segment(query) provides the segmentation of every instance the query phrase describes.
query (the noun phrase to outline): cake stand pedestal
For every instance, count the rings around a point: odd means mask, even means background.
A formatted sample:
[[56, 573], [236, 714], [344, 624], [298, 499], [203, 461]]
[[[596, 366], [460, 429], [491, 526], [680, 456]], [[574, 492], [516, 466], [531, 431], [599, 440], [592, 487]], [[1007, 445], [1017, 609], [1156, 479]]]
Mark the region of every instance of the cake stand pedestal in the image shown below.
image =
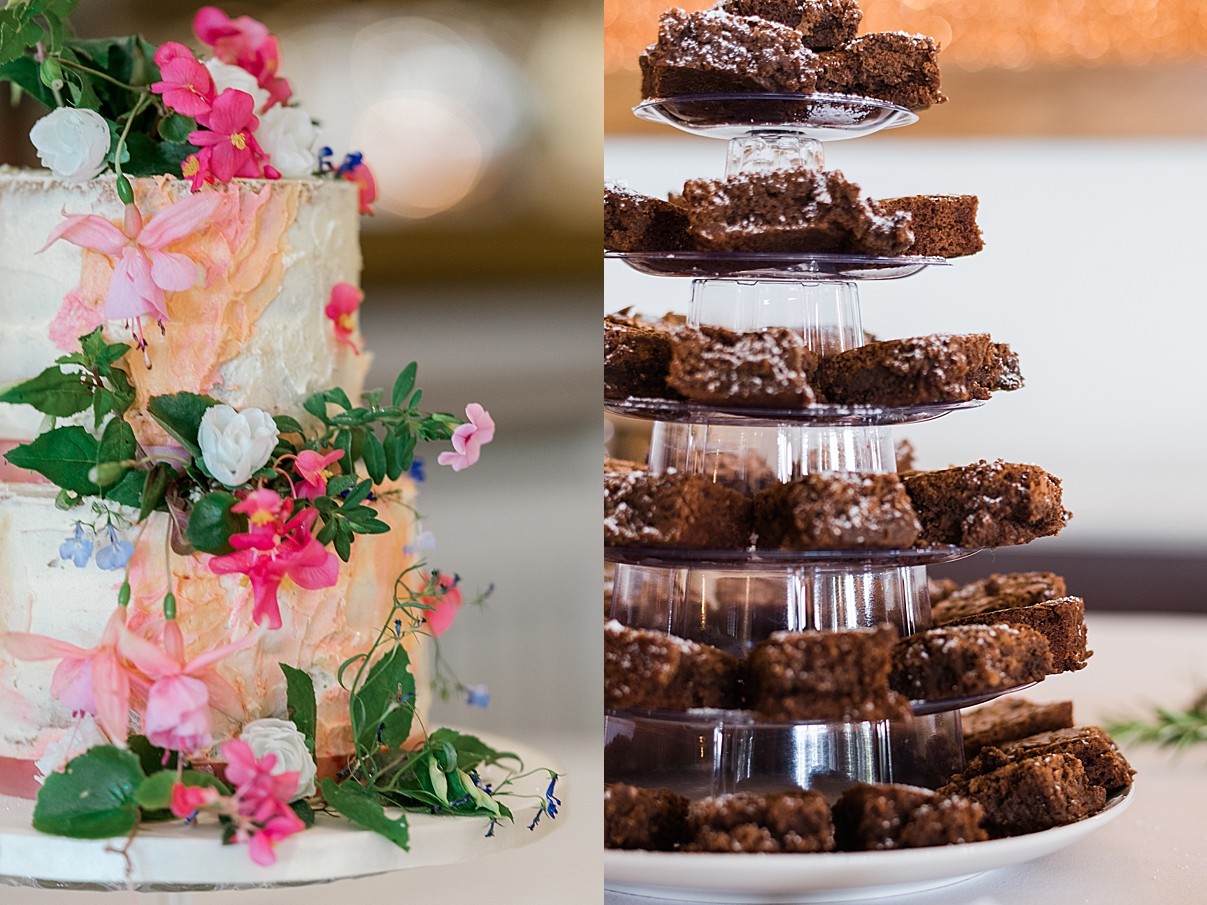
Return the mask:
[[[121, 890], [169, 892], [169, 902], [182, 903], [192, 891], [299, 886], [368, 876], [393, 871], [465, 862], [537, 842], [560, 824], [544, 815], [532, 831], [528, 829], [538, 810], [537, 799], [549, 785], [546, 773], [516, 781], [515, 793], [534, 797], [508, 800], [516, 822], [496, 824], [491, 836], [489, 819], [408, 813], [411, 851], [404, 851], [376, 833], [363, 830], [342, 817], [317, 813], [315, 826], [276, 845], [277, 863], [267, 867], [253, 863], [245, 845], [222, 845], [220, 826], [215, 821], [192, 826], [177, 822], [143, 825], [127, 849], [126, 839], [80, 840], [42, 834], [30, 827], [34, 801], [0, 796], [0, 884], [58, 889]], [[475, 733], [494, 748], [519, 754], [527, 769], [544, 765], [562, 773], [550, 757], [521, 743], [483, 733]], [[484, 781], [497, 784], [508, 772], [496, 766], [479, 770]], [[565, 800], [563, 780], [559, 780], [558, 795]]]

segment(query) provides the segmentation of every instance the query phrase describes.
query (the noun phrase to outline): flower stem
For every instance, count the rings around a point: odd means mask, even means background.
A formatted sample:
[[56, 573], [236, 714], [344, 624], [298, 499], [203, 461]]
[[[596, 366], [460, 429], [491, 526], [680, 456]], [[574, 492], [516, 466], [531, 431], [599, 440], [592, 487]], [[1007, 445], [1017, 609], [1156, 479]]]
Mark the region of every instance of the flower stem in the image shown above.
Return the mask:
[[142, 93], [145, 97], [149, 88], [134, 86], [120, 81], [103, 72], [82, 65], [65, 58], [60, 57], [59, 61], [61, 65], [69, 67], [109, 82], [128, 91]]
[[117, 188], [119, 196], [124, 204], [132, 204], [134, 200], [131, 187], [121, 168], [121, 158], [127, 138], [132, 126], [133, 121], [146, 105], [150, 96], [144, 92], [129, 115], [117, 144], [114, 157], [114, 166], [117, 177]]

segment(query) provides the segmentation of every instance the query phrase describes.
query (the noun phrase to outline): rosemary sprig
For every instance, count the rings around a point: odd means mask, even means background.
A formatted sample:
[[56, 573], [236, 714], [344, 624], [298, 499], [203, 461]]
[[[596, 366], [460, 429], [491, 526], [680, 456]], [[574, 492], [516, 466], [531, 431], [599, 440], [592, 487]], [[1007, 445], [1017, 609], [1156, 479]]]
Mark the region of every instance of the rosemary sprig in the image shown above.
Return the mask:
[[1108, 723], [1107, 730], [1112, 736], [1142, 744], [1156, 745], [1163, 748], [1171, 748], [1180, 753], [1198, 743], [1207, 742], [1207, 692], [1203, 692], [1191, 706], [1183, 711], [1156, 706], [1150, 719], [1122, 720]]

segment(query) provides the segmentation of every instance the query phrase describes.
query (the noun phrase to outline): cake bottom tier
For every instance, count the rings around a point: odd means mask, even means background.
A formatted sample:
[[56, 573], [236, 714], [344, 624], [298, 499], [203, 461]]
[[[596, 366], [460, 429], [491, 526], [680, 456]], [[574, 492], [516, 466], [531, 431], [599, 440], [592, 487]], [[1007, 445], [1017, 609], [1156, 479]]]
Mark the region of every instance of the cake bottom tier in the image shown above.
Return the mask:
[[856, 783], [900, 783], [936, 789], [965, 767], [959, 710], [915, 717], [910, 721], [818, 722], [786, 724], [759, 723], [748, 713], [732, 711], [689, 711], [681, 714], [635, 711], [608, 711], [605, 720], [605, 783], [624, 783], [649, 788], [666, 788], [692, 799], [743, 791], [763, 793], [800, 789], [816, 789], [832, 804], [844, 789]]

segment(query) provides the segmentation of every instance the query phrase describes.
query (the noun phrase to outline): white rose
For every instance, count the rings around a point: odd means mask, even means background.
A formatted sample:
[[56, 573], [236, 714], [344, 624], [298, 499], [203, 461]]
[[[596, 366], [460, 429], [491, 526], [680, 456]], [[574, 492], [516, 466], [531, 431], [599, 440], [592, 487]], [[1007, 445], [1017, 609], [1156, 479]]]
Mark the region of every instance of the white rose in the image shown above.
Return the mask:
[[49, 775], [64, 768], [69, 761], [95, 746], [110, 744], [110, 741], [91, 715], [85, 715], [73, 726], [68, 728], [58, 740], [47, 745], [42, 757], [34, 762], [39, 774], [34, 777], [39, 784], [43, 784]]
[[38, 120], [30, 131], [30, 138], [42, 163], [57, 176], [75, 181], [84, 181], [97, 175], [105, 166], [104, 159], [109, 150], [111, 140], [109, 127], [103, 117], [93, 110], [60, 107]]
[[276, 424], [268, 414], [257, 408], [248, 408], [239, 413], [228, 405], [215, 405], [208, 408], [199, 426], [198, 439], [205, 465], [216, 479], [230, 488], [248, 482], [252, 474], [267, 463], [276, 445], [279, 433]]
[[317, 150], [319, 142], [319, 130], [312, 122], [309, 115], [299, 108], [275, 105], [260, 116], [260, 124], [254, 136], [268, 155], [270, 164], [286, 178], [297, 178], [310, 175], [317, 167]]
[[274, 776], [287, 771], [298, 771], [298, 788], [293, 801], [315, 795], [317, 770], [315, 762], [305, 744], [305, 738], [292, 721], [269, 718], [252, 721], [244, 725], [240, 739], [249, 745], [258, 760], [271, 752], [277, 759], [271, 772]]
[[220, 94], [228, 88], [233, 88], [244, 92], [252, 96], [255, 102], [254, 109], [257, 115], [270, 96], [268, 91], [259, 87], [256, 77], [240, 67], [225, 63], [215, 58], [211, 58], [203, 63], [214, 81], [216, 93]]

